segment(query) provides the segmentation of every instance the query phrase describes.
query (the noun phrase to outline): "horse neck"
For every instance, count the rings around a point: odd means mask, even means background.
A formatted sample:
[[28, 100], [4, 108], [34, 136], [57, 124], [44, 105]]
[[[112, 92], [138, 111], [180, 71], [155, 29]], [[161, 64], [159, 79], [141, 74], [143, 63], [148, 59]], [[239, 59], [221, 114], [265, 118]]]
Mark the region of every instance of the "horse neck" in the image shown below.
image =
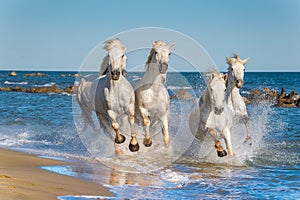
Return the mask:
[[[160, 72], [159, 71], [158, 66], [157, 67], [156, 65], [158, 65], [158, 62], [155, 58], [153, 55], [152, 60], [150, 63], [146, 64], [146, 71], [142, 79], [141, 80], [142, 83], [145, 84], [162, 83], [163, 83]], [[150, 65], [155, 65], [155, 66], [148, 66]]]
[[234, 102], [233, 99], [234, 98], [238, 96], [240, 96], [239, 88], [237, 88], [235, 83], [234, 80], [234, 79], [230, 72], [228, 72], [228, 79], [226, 89], [226, 94], [225, 99], [226, 97], [226, 102], [230, 101]]

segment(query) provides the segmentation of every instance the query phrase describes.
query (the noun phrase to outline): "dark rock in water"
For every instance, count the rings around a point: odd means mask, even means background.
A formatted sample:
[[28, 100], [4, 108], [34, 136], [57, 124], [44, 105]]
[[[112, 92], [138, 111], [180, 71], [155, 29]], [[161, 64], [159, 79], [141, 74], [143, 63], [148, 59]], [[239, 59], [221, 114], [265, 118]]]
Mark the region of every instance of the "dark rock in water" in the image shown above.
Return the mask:
[[299, 107], [300, 105], [300, 97], [296, 91], [292, 91], [291, 93], [287, 95], [286, 91], [283, 87], [280, 94], [275, 90], [268, 88], [264, 88], [261, 90], [255, 89], [251, 91], [251, 92], [247, 98], [243, 100], [247, 103], [246, 99], [249, 100], [249, 103], [255, 103], [266, 102], [270, 102], [272, 105], [282, 107]]
[[13, 71], [8, 75], [11, 76], [17, 76], [17, 73], [14, 71]]
[[277, 100], [279, 95], [277, 91], [269, 88], [264, 88], [261, 90], [255, 89], [251, 91], [251, 92], [248, 97], [248, 99], [250, 102], [251, 103], [258, 103], [264, 101], [270, 102], [270, 103], [274, 105], [277, 104]]
[[78, 89], [78, 86], [72, 85], [69, 86], [69, 87], [64, 90], [64, 92], [66, 92], [70, 94], [76, 94]]
[[13, 87], [6, 87], [0, 88], [0, 91], [13, 92], [19, 92], [36, 93], [59, 93], [66, 92], [70, 94], [76, 94], [77, 92], [78, 87], [74, 85], [72, 85], [66, 88], [65, 90], [57, 88], [56, 84], [53, 85], [49, 87], [40, 87], [26, 88], [17, 86]]
[[296, 91], [292, 91], [290, 94], [286, 95], [286, 92], [284, 88], [283, 87], [280, 95], [278, 99], [278, 106], [283, 107], [299, 107], [299, 105], [300, 97]]
[[189, 93], [188, 91], [182, 88], [183, 89], [179, 89], [179, 90], [175, 95], [170, 97], [172, 99], [178, 99], [185, 100], [189, 100], [193, 98]]
[[38, 73], [31, 73], [29, 74], [24, 74], [25, 77], [40, 76], [50, 76], [48, 74]]

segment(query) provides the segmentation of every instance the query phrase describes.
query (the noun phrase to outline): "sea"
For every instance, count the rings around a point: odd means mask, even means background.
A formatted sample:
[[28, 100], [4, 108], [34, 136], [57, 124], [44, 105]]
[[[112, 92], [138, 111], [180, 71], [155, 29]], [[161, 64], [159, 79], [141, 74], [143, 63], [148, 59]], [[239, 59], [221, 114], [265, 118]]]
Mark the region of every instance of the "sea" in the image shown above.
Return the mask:
[[[93, 112], [93, 118], [97, 127], [96, 131], [90, 127], [84, 129], [80, 109], [75, 96], [67, 93], [29, 93], [0, 91], [0, 147], [30, 153], [42, 157], [69, 161], [71, 165], [55, 166], [41, 166], [42, 169], [91, 181], [106, 186], [116, 197], [77, 195], [59, 196], [61, 200], [109, 199], [300, 199], [300, 108], [285, 108], [273, 106], [268, 102], [261, 102], [247, 105], [253, 142], [244, 142], [246, 135], [245, 127], [239, 121], [235, 121], [231, 133], [235, 156], [217, 157], [211, 137], [207, 136], [203, 142], [194, 137], [190, 125], [190, 114], [194, 106], [206, 87], [206, 83], [203, 74], [195, 72], [170, 72], [167, 76], [166, 88], [171, 96], [175, 95], [179, 89], [186, 89], [194, 98], [190, 100], [170, 99], [170, 108], [169, 127], [171, 138], [170, 147], [164, 147], [160, 124], [155, 122], [151, 128], [153, 140], [153, 145], [147, 149], [143, 144], [144, 131], [142, 124], [138, 120], [135, 127], [140, 145], [140, 151], [132, 154], [128, 149], [130, 133], [126, 124], [121, 130], [126, 137], [126, 142], [118, 146], [124, 151], [123, 155], [116, 156], [112, 139], [99, 125]], [[49, 76], [23, 76], [33, 71], [17, 71], [17, 76], [9, 76], [10, 71], [0, 71], [0, 87], [45, 87], [54, 85], [62, 90], [73, 84], [78, 85], [80, 80], [75, 74], [85, 75], [92, 72], [68, 72], [42, 71]], [[300, 72], [245, 72], [245, 85], [240, 91], [243, 96], [248, 96], [253, 89], [270, 88], [280, 92], [283, 87], [288, 93], [294, 90], [300, 93]], [[144, 74], [139, 72], [129, 72], [127, 78], [134, 87]]]

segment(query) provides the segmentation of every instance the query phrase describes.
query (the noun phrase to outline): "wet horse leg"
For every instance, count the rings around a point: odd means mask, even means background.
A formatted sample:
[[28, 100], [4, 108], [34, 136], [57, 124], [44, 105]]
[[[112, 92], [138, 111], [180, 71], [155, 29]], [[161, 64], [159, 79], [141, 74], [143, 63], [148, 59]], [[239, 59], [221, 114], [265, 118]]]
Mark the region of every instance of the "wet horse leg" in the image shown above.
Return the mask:
[[135, 152], [139, 150], [139, 146], [137, 138], [137, 133], [134, 132], [134, 108], [133, 108], [129, 110], [129, 120], [131, 128], [131, 140], [129, 146], [130, 151]]
[[[98, 114], [97, 115], [101, 125], [103, 125], [106, 130], [109, 134], [113, 141], [114, 137], [115, 139], [114, 134], [114, 130], [112, 130], [111, 126], [109, 124], [109, 120], [108, 118]], [[114, 142], [114, 145], [116, 153], [119, 155], [123, 154], [123, 150], [121, 149], [120, 145]]]
[[144, 139], [143, 143], [146, 147], [150, 147], [152, 144], [152, 142], [150, 134], [150, 129], [149, 131], [150, 125], [150, 121], [149, 117], [148, 112], [146, 109], [142, 108], [140, 108], [140, 112], [143, 119], [144, 124], [146, 133], [146, 135]]
[[215, 147], [217, 150], [217, 155], [220, 157], [226, 156], [227, 154], [227, 153], [223, 147], [222, 146], [220, 142], [217, 138], [217, 134], [214, 129], [210, 128], [207, 128], [207, 132], [212, 136], [215, 142]]
[[248, 140], [249, 141], [251, 146], [252, 142], [251, 144], [252, 137], [251, 139], [250, 125], [249, 121], [250, 121], [248, 116], [246, 115], [247, 116], [243, 116], [242, 120], [246, 127], [247, 135], [247, 136], [244, 142], [245, 144]]
[[228, 152], [228, 153], [230, 156], [234, 156], [235, 154], [232, 149], [231, 138], [231, 134], [229, 129], [227, 128], [226, 127], [223, 131], [223, 134], [225, 141]]
[[120, 144], [124, 142], [125, 142], [126, 139], [125, 136], [120, 133], [120, 130], [119, 125], [116, 119], [117, 118], [117, 114], [111, 110], [108, 110], [108, 114], [110, 118], [111, 122], [111, 125], [114, 130], [116, 134], [115, 141], [115, 143]]
[[170, 141], [170, 138], [168, 126], [168, 114], [165, 114], [162, 118], [162, 124], [163, 128], [162, 129], [164, 136], [164, 142], [166, 146], [169, 145]]

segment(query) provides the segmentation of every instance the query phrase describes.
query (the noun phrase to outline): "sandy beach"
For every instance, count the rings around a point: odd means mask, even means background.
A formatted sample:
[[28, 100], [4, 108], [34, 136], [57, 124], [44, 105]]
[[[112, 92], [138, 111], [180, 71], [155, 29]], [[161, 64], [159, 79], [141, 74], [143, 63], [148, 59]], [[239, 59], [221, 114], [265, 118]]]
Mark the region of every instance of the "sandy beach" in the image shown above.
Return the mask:
[[41, 166], [64, 165], [72, 165], [72, 163], [36, 157], [36, 156], [28, 154], [0, 148], [0, 200], [26, 200], [41, 199], [45, 200], [50, 199], [57, 199], [58, 196], [73, 195], [89, 195], [108, 196], [112, 196], [108, 189], [100, 185], [94, 183], [79, 179], [50, 172], [39, 168]]

